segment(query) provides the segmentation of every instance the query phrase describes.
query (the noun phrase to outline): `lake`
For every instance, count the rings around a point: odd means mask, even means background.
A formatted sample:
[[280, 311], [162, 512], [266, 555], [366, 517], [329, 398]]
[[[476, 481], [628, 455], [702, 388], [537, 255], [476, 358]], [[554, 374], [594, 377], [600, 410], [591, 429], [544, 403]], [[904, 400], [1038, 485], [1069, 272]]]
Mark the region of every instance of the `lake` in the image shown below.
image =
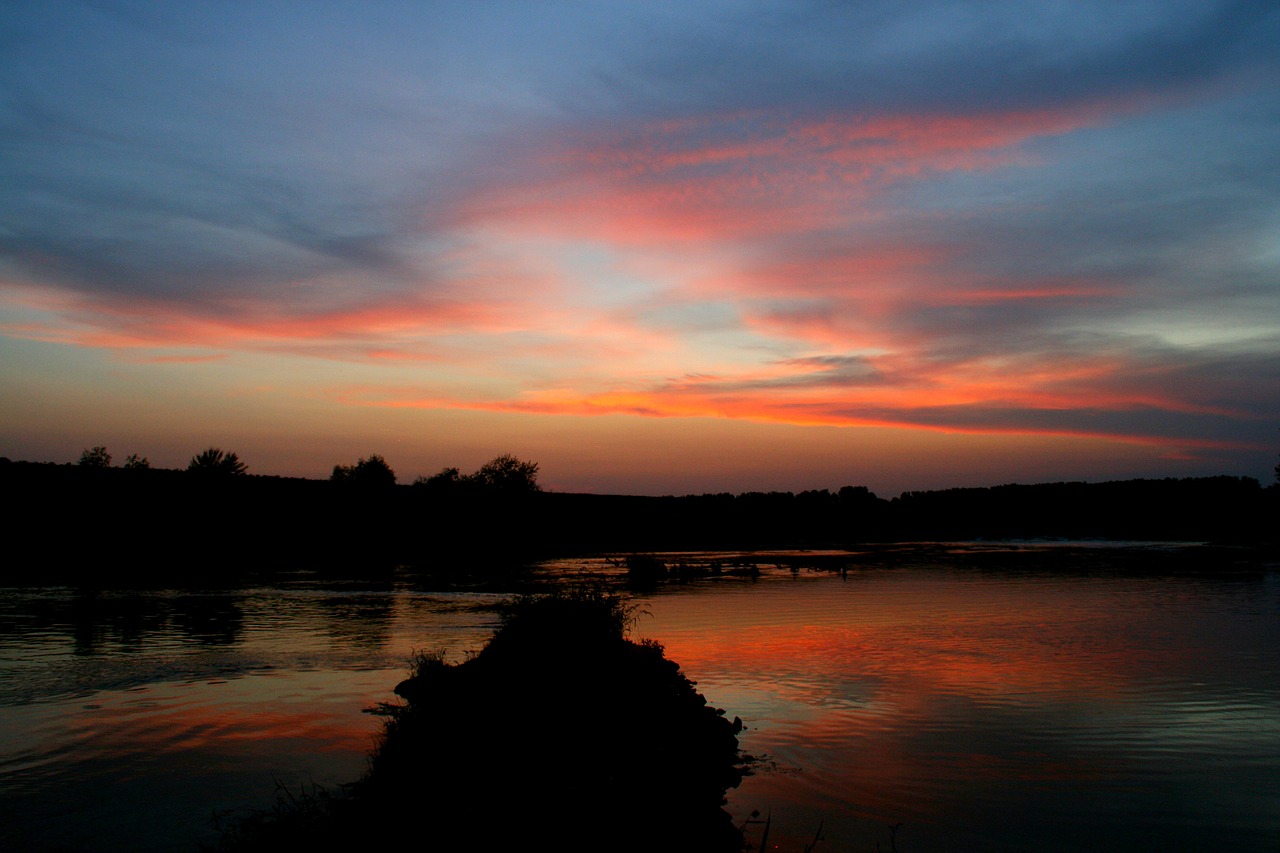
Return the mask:
[[[742, 747], [767, 759], [730, 796], [729, 809], [740, 823], [754, 810], [771, 817], [770, 847], [799, 852], [822, 827], [819, 851], [956, 850], [1276, 850], [1280, 843], [1280, 571], [1277, 566], [1185, 560], [1187, 547], [962, 544], [943, 546], [892, 546], [849, 556], [844, 573], [788, 565], [789, 555], [743, 558], [761, 568], [758, 578], [724, 575], [633, 594], [642, 611], [632, 635], [659, 640], [712, 704], [745, 721]], [[363, 709], [388, 700], [415, 650], [440, 651], [456, 661], [482, 646], [512, 585], [528, 589], [583, 576], [621, 583], [623, 571], [601, 558], [544, 563], [510, 586], [448, 588], [405, 572], [373, 583], [296, 573], [233, 589], [153, 590], [0, 589], [0, 849], [169, 852], [214, 839], [213, 814], [270, 806], [277, 786], [334, 788], [359, 776], [380, 720]]]

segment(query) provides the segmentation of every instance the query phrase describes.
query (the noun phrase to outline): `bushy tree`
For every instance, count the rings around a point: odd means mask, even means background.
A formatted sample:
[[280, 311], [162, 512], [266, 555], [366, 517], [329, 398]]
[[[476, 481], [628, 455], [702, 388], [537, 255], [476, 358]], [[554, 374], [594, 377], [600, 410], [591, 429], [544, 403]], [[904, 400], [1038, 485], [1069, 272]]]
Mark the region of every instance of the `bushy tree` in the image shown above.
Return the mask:
[[435, 488], [443, 488], [452, 487], [462, 484], [465, 480], [457, 467], [446, 467], [436, 474], [431, 476], [421, 475], [416, 478], [413, 485]]
[[518, 494], [536, 492], [542, 490], [537, 481], [539, 467], [537, 463], [522, 460], [510, 454], [503, 454], [490, 460], [472, 474], [462, 475], [457, 467], [446, 467], [436, 474], [429, 476], [420, 476], [413, 481], [415, 486], [439, 490], [461, 490], [466, 492]]
[[247, 466], [239, 460], [236, 452], [226, 453], [219, 448], [211, 447], [191, 458], [187, 470], [194, 473], [228, 476], [244, 475], [247, 470]]
[[353, 465], [347, 466], [336, 464], [330, 477], [331, 481], [379, 487], [396, 485], [396, 475], [382, 456], [377, 454], [372, 454], [367, 457], [361, 458]]
[[539, 464], [521, 460], [510, 454], [503, 454], [492, 459], [475, 472], [469, 479], [480, 487], [511, 493], [533, 492], [541, 490], [537, 480]]
[[83, 450], [78, 462], [78, 466], [89, 468], [110, 468], [112, 457], [105, 446], [96, 446]]
[[128, 456], [123, 464], [122, 468], [129, 469], [148, 469], [151, 467], [148, 459], [135, 453]]

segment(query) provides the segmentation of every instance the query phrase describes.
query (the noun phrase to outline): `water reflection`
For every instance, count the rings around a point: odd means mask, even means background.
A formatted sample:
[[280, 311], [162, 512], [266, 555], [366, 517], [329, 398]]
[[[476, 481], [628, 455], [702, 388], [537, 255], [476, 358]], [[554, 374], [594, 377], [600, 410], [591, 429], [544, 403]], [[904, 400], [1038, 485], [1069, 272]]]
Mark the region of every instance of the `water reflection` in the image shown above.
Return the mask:
[[223, 592], [148, 592], [57, 589], [36, 591], [24, 595], [14, 592], [0, 598], [0, 645], [26, 646], [34, 638], [50, 639], [64, 636], [71, 641], [73, 654], [80, 656], [141, 651], [154, 640], [179, 636], [196, 643], [215, 645], [230, 645], [239, 641], [243, 620], [240, 606], [241, 594]]
[[319, 606], [324, 614], [325, 631], [337, 642], [379, 649], [386, 644], [390, 636], [396, 601], [395, 596], [388, 594], [357, 595], [331, 596], [319, 599]]
[[[903, 850], [1081, 850], [1191, 849], [1273, 850], [1280, 837], [1280, 582], [1260, 570], [1236, 577], [1108, 571], [1108, 556], [1091, 553], [1081, 572], [1039, 571], [1025, 548], [994, 572], [968, 548], [956, 556], [903, 548], [884, 558], [860, 557], [847, 573], [766, 567], [761, 578], [725, 577], [662, 587], [647, 595], [639, 633], [659, 640], [710, 701], [747, 721], [744, 749], [770, 754], [782, 770], [749, 777], [730, 798], [735, 814], [772, 810], [772, 838], [786, 850], [801, 850], [822, 820], [826, 851], [888, 849], [886, 826], [900, 821]], [[211, 809], [265, 806], [277, 778], [335, 784], [358, 777], [377, 721], [360, 710], [389, 696], [413, 649], [441, 650], [454, 662], [482, 646], [496, 620], [491, 606], [504, 595], [461, 590], [433, 593], [392, 579], [373, 587], [328, 579], [210, 591], [0, 590], [0, 849], [29, 849], [33, 840], [104, 850], [135, 850], [140, 815], [157, 849], [184, 849], [204, 831]], [[552, 575], [624, 573], [600, 560], [576, 560], [552, 568]]]
[[493, 606], [500, 596], [466, 593], [424, 594], [411, 589], [370, 593], [361, 589], [293, 584], [218, 592], [27, 590], [0, 590], [0, 798], [0, 850], [189, 850], [197, 839], [212, 840], [208, 820], [213, 810], [265, 807], [277, 783], [340, 786], [362, 772], [379, 722], [362, 710], [378, 702], [391, 700], [414, 648], [444, 649], [453, 660], [480, 646], [496, 622]]
[[29, 850], [60, 846], [94, 850], [187, 849], [207, 832], [204, 823], [215, 806], [244, 809], [260, 806], [275, 780], [295, 785], [302, 780], [335, 786], [358, 775], [373, 738], [369, 720], [360, 710], [365, 695], [381, 691], [398, 670], [365, 672], [366, 678], [340, 692], [326, 682], [327, 674], [262, 675], [184, 683], [162, 683], [97, 693], [61, 707], [38, 704], [0, 709], [0, 725], [14, 737], [0, 761], [0, 823], [11, 836], [6, 849]]
[[653, 604], [654, 622], [645, 626], [713, 697], [754, 724], [743, 744], [802, 772], [749, 779], [733, 797], [741, 810], [768, 804], [783, 815], [780, 837], [799, 850], [821, 819], [833, 849], [868, 849], [884, 826], [902, 820], [916, 849], [1086, 849], [1105, 836], [1111, 849], [1147, 849], [1156, 837], [1169, 849], [1213, 849], [1229, 831], [1232, 849], [1268, 849], [1280, 835], [1280, 800], [1250, 795], [1223, 797], [1222, 785], [1274, 791], [1280, 776], [1280, 642], [1277, 598], [1263, 583], [1229, 584], [1186, 578], [976, 577], [970, 573], [910, 569], [772, 585], [719, 598], [713, 615], [694, 597], [667, 597]]
[[243, 618], [239, 604], [240, 595], [209, 594], [205, 595], [178, 595], [170, 600], [172, 625], [181, 633], [195, 642], [212, 645], [230, 645], [238, 642], [242, 630]]

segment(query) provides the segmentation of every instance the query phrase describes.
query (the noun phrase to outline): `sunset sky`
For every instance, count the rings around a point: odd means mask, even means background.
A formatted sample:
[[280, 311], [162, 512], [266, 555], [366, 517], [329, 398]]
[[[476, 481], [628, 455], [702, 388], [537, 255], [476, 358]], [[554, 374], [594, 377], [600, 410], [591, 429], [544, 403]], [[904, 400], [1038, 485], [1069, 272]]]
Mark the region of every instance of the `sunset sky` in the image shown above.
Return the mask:
[[209, 444], [237, 451], [253, 473], [318, 476], [368, 453], [382, 453], [404, 483], [449, 465], [469, 470], [501, 452], [539, 461], [544, 487], [568, 491], [671, 493], [868, 486], [884, 497], [909, 489], [1051, 480], [1231, 474], [1271, 481], [1280, 440], [1280, 15], [1275, 2], [615, 2], [27, 2], [0, 8], [0, 456], [68, 462], [92, 444], [175, 467]]

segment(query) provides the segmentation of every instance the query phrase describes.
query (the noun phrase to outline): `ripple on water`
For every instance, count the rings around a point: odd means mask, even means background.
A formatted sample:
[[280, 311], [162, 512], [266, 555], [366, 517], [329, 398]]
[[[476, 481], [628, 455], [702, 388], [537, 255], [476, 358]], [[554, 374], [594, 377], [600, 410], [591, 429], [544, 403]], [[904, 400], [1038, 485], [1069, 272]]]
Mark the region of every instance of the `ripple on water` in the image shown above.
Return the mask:
[[[781, 769], [752, 776], [729, 798], [736, 814], [772, 810], [774, 838], [786, 849], [802, 849], [822, 820], [827, 850], [888, 849], [887, 824], [904, 821], [901, 849], [1081, 850], [1107, 838], [1108, 850], [1213, 848], [1229, 837], [1231, 850], [1274, 849], [1280, 823], [1280, 584], [1266, 580], [1219, 583], [1206, 578], [1108, 576], [1096, 560], [1087, 576], [1011, 575], [945, 566], [864, 567], [847, 575], [766, 571], [758, 581], [730, 578], [663, 589], [638, 600], [648, 610], [635, 632], [660, 640], [713, 704], [745, 720], [744, 749], [770, 755]], [[444, 650], [455, 660], [480, 647], [493, 625], [496, 596], [310, 583], [232, 591], [76, 594], [72, 590], [0, 592], [0, 840], [35, 833], [52, 842], [126, 851], [137, 814], [149, 814], [160, 849], [188, 849], [214, 807], [263, 806], [277, 778], [337, 783], [357, 776], [378, 721], [360, 710], [390, 696], [413, 650]], [[557, 567], [557, 576], [620, 570], [596, 560]]]

